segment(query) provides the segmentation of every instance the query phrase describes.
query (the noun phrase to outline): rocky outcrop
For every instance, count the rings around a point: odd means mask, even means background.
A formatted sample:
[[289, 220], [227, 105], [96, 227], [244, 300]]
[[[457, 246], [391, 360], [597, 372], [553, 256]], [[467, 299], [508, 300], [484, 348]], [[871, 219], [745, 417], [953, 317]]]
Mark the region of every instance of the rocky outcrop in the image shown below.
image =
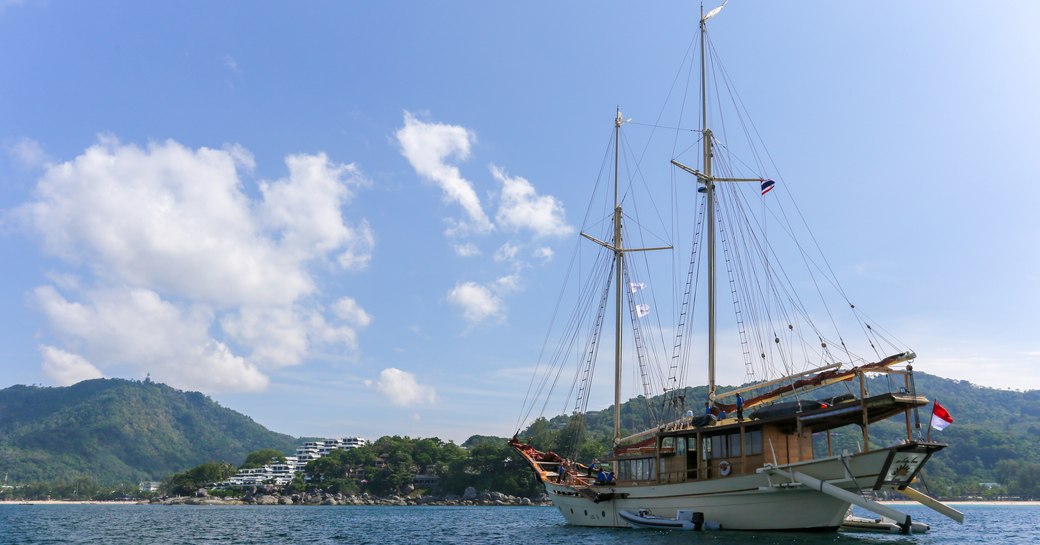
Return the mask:
[[169, 505], [292, 505], [363, 506], [542, 506], [551, 505], [549, 498], [544, 494], [534, 498], [518, 497], [496, 492], [486, 492], [478, 493], [470, 486], [462, 497], [453, 495], [405, 497], [397, 496], [377, 497], [366, 494], [353, 495], [333, 494], [321, 492], [309, 492], [302, 494], [281, 495], [276, 493], [256, 493], [248, 491], [240, 498], [223, 498], [211, 495], [190, 497], [179, 497], [164, 499], [153, 499], [150, 503]]

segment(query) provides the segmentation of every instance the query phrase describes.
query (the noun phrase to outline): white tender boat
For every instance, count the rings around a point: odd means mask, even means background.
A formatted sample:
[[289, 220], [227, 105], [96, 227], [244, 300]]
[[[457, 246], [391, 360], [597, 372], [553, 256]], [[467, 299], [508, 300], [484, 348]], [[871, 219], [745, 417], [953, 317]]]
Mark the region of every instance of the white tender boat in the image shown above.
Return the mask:
[[[901, 533], [904, 531], [896, 521], [885, 517], [871, 518], [856, 516], [850, 514], [845, 517], [839, 530], [850, 532]], [[910, 533], [916, 534], [925, 533], [930, 530], [930, 526], [926, 523], [918, 521], [912, 521], [910, 529]]]

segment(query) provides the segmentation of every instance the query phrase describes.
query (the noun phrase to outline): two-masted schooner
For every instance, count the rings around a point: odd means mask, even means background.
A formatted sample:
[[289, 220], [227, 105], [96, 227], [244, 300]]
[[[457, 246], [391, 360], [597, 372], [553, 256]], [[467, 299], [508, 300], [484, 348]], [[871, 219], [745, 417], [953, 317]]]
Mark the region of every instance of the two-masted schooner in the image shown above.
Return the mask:
[[[614, 195], [609, 231], [599, 237], [581, 233], [606, 252], [601, 268], [607, 288], [598, 288], [590, 300], [599, 302], [600, 312], [591, 312], [590, 337], [578, 352], [579, 367], [598, 351], [599, 335], [614, 308], [614, 434], [611, 452], [596, 466], [572, 453], [559, 454], [516, 435], [510, 444], [532, 469], [551, 500], [570, 524], [585, 526], [670, 528], [715, 527], [737, 530], [836, 531], [852, 504], [893, 520], [908, 533], [912, 527], [909, 515], [869, 498], [873, 491], [898, 491], [952, 518], [964, 520], [960, 514], [910, 486], [931, 456], [945, 445], [915, 438], [911, 413], [930, 402], [914, 390], [912, 363], [916, 355], [908, 349], [879, 354], [876, 358], [854, 357], [840, 340], [841, 349], [832, 351], [826, 337], [811, 325], [815, 365], [794, 373], [790, 364], [783, 375], [722, 393], [716, 389], [716, 353], [719, 250], [744, 244], [751, 258], [726, 257], [730, 299], [747, 305], [736, 310], [743, 325], [755, 318], [774, 324], [757, 351], [751, 334], [740, 329], [742, 351], [748, 361], [773, 352], [786, 362], [795, 358], [785, 344], [809, 345], [796, 336], [793, 315], [812, 323], [813, 317], [783, 283], [787, 273], [773, 264], [765, 275], [752, 278], [744, 269], [753, 261], [769, 264], [775, 257], [764, 238], [755, 236], [756, 222], [742, 215], [725, 233], [719, 213], [738, 211], [745, 194], [768, 194], [775, 182], [762, 174], [744, 177], [719, 174], [731, 168], [714, 168], [722, 145], [709, 125], [705, 67], [706, 21], [718, 12], [718, 8], [700, 16], [700, 165], [693, 167], [673, 158], [676, 171], [696, 183], [701, 232], [707, 240], [696, 266], [706, 272], [706, 326], [707, 394], [702, 407], [698, 399], [687, 406], [679, 388], [666, 389], [674, 412], [646, 430], [622, 437], [621, 402], [623, 316], [639, 319], [647, 309], [631, 296], [643, 284], [632, 278], [627, 262], [634, 254], [662, 248], [637, 246], [628, 232], [618, 181], [618, 148], [624, 121], [619, 110], [614, 123]], [[825, 453], [813, 440], [850, 425], [861, 427], [862, 439], [856, 451], [833, 452], [828, 441]], [[880, 446], [871, 442], [871, 424], [903, 415], [906, 437], [896, 444]], [[693, 308], [686, 288], [675, 332], [688, 338], [686, 315]], [[742, 300], [753, 291], [767, 293], [783, 302], [757, 307]], [[891, 392], [868, 392], [867, 376], [887, 375]], [[810, 393], [835, 383], [845, 387], [843, 394], [816, 400]], [[589, 367], [574, 374], [584, 382], [575, 390], [588, 401]]]

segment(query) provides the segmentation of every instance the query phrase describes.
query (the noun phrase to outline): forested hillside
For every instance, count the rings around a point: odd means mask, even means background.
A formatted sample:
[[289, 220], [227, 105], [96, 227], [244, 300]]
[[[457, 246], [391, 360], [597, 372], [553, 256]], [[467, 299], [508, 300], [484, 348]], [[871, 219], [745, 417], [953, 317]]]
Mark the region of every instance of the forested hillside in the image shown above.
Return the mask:
[[6, 475], [10, 483], [50, 482], [88, 477], [100, 483], [135, 483], [142, 480], [157, 480], [164, 476], [207, 461], [227, 461], [238, 465], [252, 451], [263, 448], [273, 448], [287, 452], [294, 451], [296, 440], [289, 436], [269, 431], [246, 416], [221, 406], [202, 393], [180, 391], [162, 384], [118, 379], [95, 379], [64, 387], [13, 386], [0, 391], [0, 475]]

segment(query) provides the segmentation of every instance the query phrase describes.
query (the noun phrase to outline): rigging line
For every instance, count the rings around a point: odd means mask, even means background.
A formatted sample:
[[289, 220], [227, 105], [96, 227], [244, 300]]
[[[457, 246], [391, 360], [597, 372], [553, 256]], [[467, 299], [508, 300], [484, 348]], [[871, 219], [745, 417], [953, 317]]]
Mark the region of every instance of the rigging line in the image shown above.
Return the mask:
[[[560, 375], [565, 367], [566, 355], [574, 345], [580, 332], [581, 316], [587, 313], [596, 292], [591, 289], [598, 277], [594, 275], [590, 275], [582, 292], [587, 293], [586, 297], [580, 297], [568, 323], [564, 330], [564, 341], [570, 336], [570, 342], [561, 342], [556, 348], [545, 373], [531, 402], [532, 403], [525, 417], [525, 422], [535, 407], [535, 400], [542, 399], [542, 394], [548, 387], [548, 391], [545, 395], [541, 414], [544, 415], [545, 409], [553, 391], [558, 383]], [[603, 252], [598, 252], [596, 256], [601, 256]], [[552, 385], [548, 385], [552, 378]], [[600, 262], [607, 261], [601, 258]], [[553, 369], [556, 369], [554, 378]]]
[[[748, 116], [740, 115], [741, 110], [746, 113], [747, 110], [735, 89], [730, 85], [731, 81], [725, 71], [724, 65], [717, 59], [713, 55], [713, 60], [718, 64], [719, 70], [723, 77], [724, 83], [730, 91], [730, 96], [735, 99], [734, 105], [741, 123], [744, 128], [745, 135], [749, 142], [751, 141], [750, 134], [747, 127], [749, 122], [760, 143], [762, 142], [761, 136], [750, 117]], [[846, 301], [851, 305], [846, 294], [839, 284], [832, 268], [820, 249], [818, 241], [809, 229], [804, 217], [795, 202], [795, 207], [802, 219], [803, 223], [817, 247], [817, 251], [819, 252], [830, 272], [830, 277], [827, 279], [834, 284]], [[757, 147], [752, 144], [750, 147], [757, 161], [761, 166], [761, 158], [758, 156]], [[832, 323], [836, 328], [836, 323], [833, 318], [833, 314], [831, 314], [828, 306], [828, 314], [831, 319]], [[762, 148], [766, 150], [767, 155], [775, 167], [775, 162], [773, 162], [772, 157], [768, 155], [768, 151], [763, 144]], [[817, 289], [819, 293], [819, 287], [817, 283]], [[723, 130], [725, 134], [725, 126]], [[812, 275], [811, 270], [809, 275]], [[860, 321], [862, 328], [862, 321]]]
[[[639, 320], [635, 291], [628, 289], [627, 294], [629, 316], [633, 332], [633, 340], [634, 348], [638, 365], [638, 370], [642, 384], [644, 398], [647, 403], [647, 407], [652, 417], [656, 422], [656, 417], [653, 413], [653, 408], [649, 401], [652, 396], [650, 385], [651, 378], [648, 372], [648, 364], [646, 360], [645, 348]], [[626, 260], [622, 275], [626, 284], [630, 286], [632, 281], [628, 266], [628, 262]]]
[[[807, 254], [794, 236], [793, 232], [787, 229], [782, 229], [799, 250], [805, 264], [816, 264]], [[764, 252], [763, 255], [768, 257], [770, 254], [775, 258], [772, 262], [777, 264], [776, 266], [783, 274], [785, 279], [789, 285], [794, 286], [782, 263], [769, 245], [764, 248], [769, 248], [769, 252]], [[792, 302], [796, 302], [806, 320], [812, 325], [813, 321], [809, 316], [805, 306], [801, 299], [795, 291], [789, 291], [788, 295]], [[835, 329], [838, 329], [829, 310], [829, 305], [826, 304], [826, 299], [823, 295], [817, 280], [816, 275], [813, 275], [811, 267], [807, 267], [816, 287], [817, 292], [827, 310]], [[753, 223], [762, 229], [761, 224], [755, 220]], [[812, 328], [818, 332], [818, 329], [814, 324]], [[770, 215], [775, 216], [770, 210]], [[775, 267], [769, 267], [771, 271]]]
[[[692, 314], [696, 304], [698, 290], [694, 287], [699, 285], [700, 265], [698, 258], [704, 234], [704, 217], [706, 213], [706, 198], [699, 198], [691, 243], [690, 257], [684, 294], [680, 307], [669, 377], [672, 392], [676, 392], [685, 381], [687, 374], [691, 341], [684, 342], [684, 339], [692, 339]], [[672, 393], [672, 398], [679, 394]]]
[[722, 77], [723, 82], [729, 93], [733, 107], [744, 131], [746, 141], [748, 142], [750, 150], [754, 157], [758, 167], [755, 171], [760, 172], [764, 171], [761, 159], [759, 155], [757, 146], [755, 146], [748, 130], [748, 125], [751, 121], [750, 113], [744, 104], [723, 63], [719, 60], [719, 71]]
[[[773, 270], [774, 266], [770, 265], [769, 254], [765, 249], [771, 247], [762, 244], [755, 234], [759, 232], [752, 227], [758, 223], [750, 220], [753, 216], [747, 213], [750, 206], [742, 192], [730, 190], [730, 193], [733, 197], [733, 201], [726, 200], [733, 209], [733, 217], [742, 218], [733, 230], [746, 241], [746, 246], [750, 249], [758, 249], [754, 253], [760, 256], [767, 279], [767, 285], [771, 286], [770, 290], [774, 295], [775, 301], [779, 304], [778, 311], [788, 325], [788, 331], [794, 333], [792, 324], [797, 322], [789, 315], [786, 305], [782, 304], [783, 297], [769, 273]], [[784, 289], [788, 299], [792, 302], [803, 318], [811, 324], [812, 321], [804, 307], [798, 302], [797, 293]], [[750, 280], [754, 280], [755, 284], [759, 286], [758, 292], [762, 293], [761, 284], [756, 275], [744, 275]], [[781, 261], [775, 261], [777, 265], [783, 273], [783, 267]], [[749, 302], [757, 299], [747, 295]], [[749, 306], [749, 311], [754, 312], [754, 306]], [[739, 206], [739, 202], [744, 202], [746, 206]], [[765, 300], [770, 298], [763, 297], [758, 299]], [[750, 285], [747, 286], [746, 290], [750, 290]], [[757, 271], [753, 267], [750, 271]], [[770, 314], [767, 306], [765, 310]]]
[[[559, 314], [560, 307], [563, 299], [563, 295], [567, 288], [567, 282], [564, 282], [561, 286], [560, 294], [558, 295], [543, 342], [536, 360], [536, 365], [527, 389], [521, 411], [521, 416], [523, 416], [524, 410], [527, 406], [536, 377], [539, 375], [539, 371], [554, 325]], [[569, 278], [574, 269], [580, 250], [580, 237], [576, 237], [575, 246], [569, 261], [565, 278]], [[522, 419], [518, 418], [516, 425], [517, 430], [526, 422], [526, 418]]]
[[[648, 252], [640, 252], [641, 256], [648, 277], [650, 298], [653, 303], [652, 308], [659, 308], [656, 296], [656, 289], [654, 289], [649, 272], [651, 270], [649, 260]], [[654, 369], [657, 373], [657, 377], [661, 385], [664, 383], [663, 374], [660, 368], [660, 358], [656, 342], [647, 343], [649, 350], [653, 354], [651, 360], [654, 365]], [[657, 326], [658, 337], [662, 350], [665, 345], [663, 331], [660, 321], [661, 312], [659, 310], [653, 313], [653, 315], [657, 322]], [[643, 248], [648, 247], [644, 238], [642, 231], [640, 229], [639, 233], [640, 243]], [[625, 275], [630, 275], [628, 268], [633, 261], [630, 259], [625, 261], [626, 265]], [[642, 294], [648, 291], [641, 289], [638, 293]], [[631, 283], [626, 284], [631, 291]], [[640, 295], [638, 298], [642, 301], [644, 296]], [[649, 398], [652, 392], [646, 392]]]
[[590, 197], [582, 223], [583, 226], [588, 226], [588, 222], [591, 212], [593, 203], [597, 200], [596, 195], [608, 193], [599, 191], [599, 188], [604, 178], [604, 171], [613, 163], [611, 159], [614, 146], [613, 146], [615, 131], [612, 123], [610, 134], [601, 164], [599, 172], [597, 175], [596, 182]]
[[[566, 406], [576, 386], [580, 387], [576, 399], [581, 400], [581, 389], [585, 383], [579, 384], [579, 377], [583, 375], [590, 380], [594, 370], [595, 359], [593, 353], [592, 360], [584, 365], [577, 365], [575, 372], [575, 378], [565, 399], [563, 413], [566, 413]], [[572, 330], [571, 341], [567, 346], [565, 352], [561, 352], [560, 364], [554, 381], [549, 393], [545, 397], [545, 402], [542, 409], [543, 413], [552, 397], [551, 393], [555, 388], [565, 366], [565, 353], [574, 347], [578, 337], [582, 331], [581, 323], [585, 320], [580, 320]], [[585, 354], [589, 353], [589, 346], [598, 342], [598, 333], [594, 323], [585, 344], [585, 350], [579, 356], [579, 362], [586, 361]], [[586, 310], [580, 315], [587, 315], [587, 309], [591, 308], [591, 304], [595, 299], [596, 291], [589, 289]], [[607, 259], [600, 259], [600, 264], [607, 264], [607, 282], [610, 282], [610, 267], [612, 267], [612, 261]], [[601, 302], [597, 317], [603, 313]], [[602, 274], [591, 278], [602, 279]], [[593, 282], [590, 278], [589, 288], [593, 287]], [[603, 256], [603, 251], [598, 254]], [[609, 286], [605, 289], [609, 292]]]
[[688, 132], [693, 133], [700, 132], [699, 129], [671, 126], [661, 125], [657, 124], [643, 123], [631, 120], [626, 120], [624, 123], [628, 125], [632, 125], [646, 127], [656, 129], [669, 130], [679, 132]]
[[[635, 167], [635, 176], [628, 172], [628, 161], [625, 161], [626, 171], [629, 175], [630, 182], [625, 192], [625, 196], [624, 200], [626, 200], [632, 187], [632, 180], [639, 179], [645, 189], [653, 210], [661, 224], [661, 227], [667, 230], [661, 213], [653, 197], [649, 187], [645, 179], [642, 175], [642, 171], [638, 162], [633, 160]], [[631, 147], [627, 145], [628, 141], [626, 137], [621, 136], [626, 145], [622, 147], [625, 153], [626, 158], [630, 158], [629, 154]], [[633, 196], [632, 203], [638, 214], [638, 201]], [[642, 227], [640, 223], [633, 218], [631, 218], [636, 224]]]

